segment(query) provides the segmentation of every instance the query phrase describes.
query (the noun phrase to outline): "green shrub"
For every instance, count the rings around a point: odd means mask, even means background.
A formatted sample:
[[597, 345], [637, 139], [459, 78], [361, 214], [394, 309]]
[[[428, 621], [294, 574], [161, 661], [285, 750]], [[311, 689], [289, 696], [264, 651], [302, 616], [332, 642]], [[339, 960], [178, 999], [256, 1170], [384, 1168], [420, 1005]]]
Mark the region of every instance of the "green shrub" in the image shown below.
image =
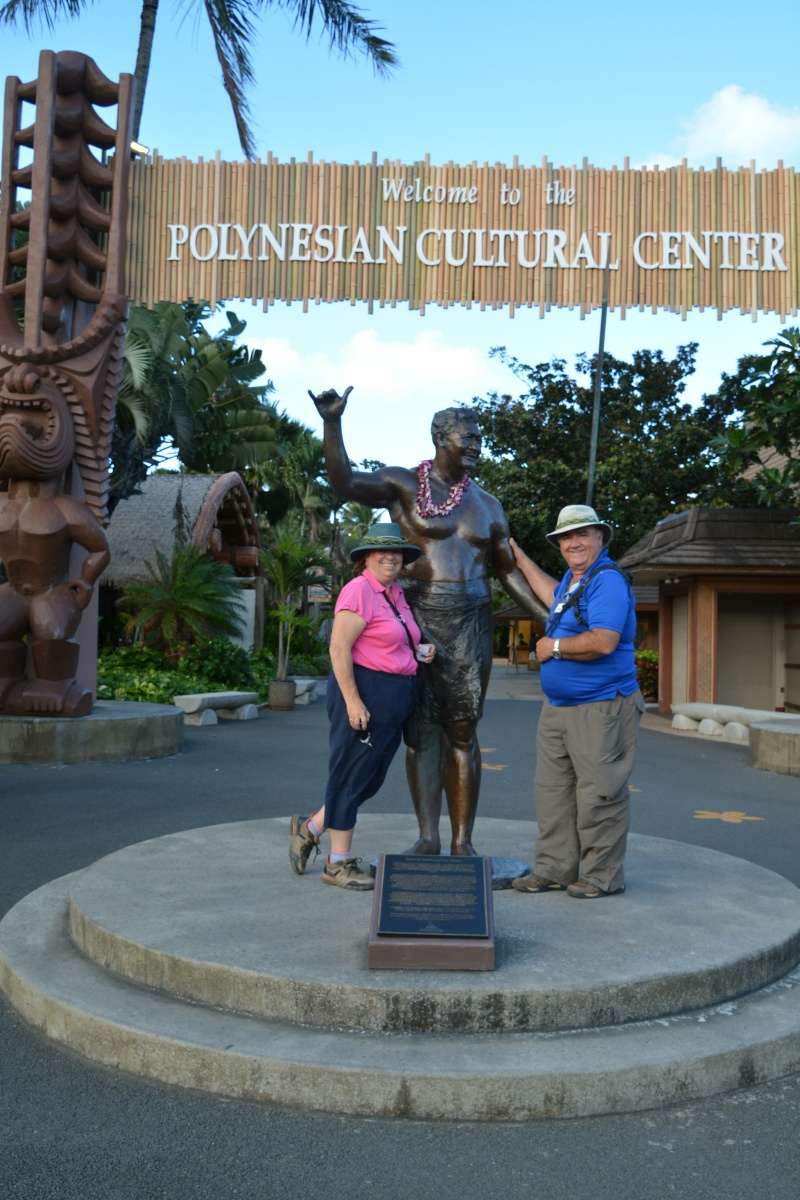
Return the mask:
[[98, 663], [98, 699], [124, 700], [151, 703], [172, 704], [175, 694], [202, 692], [214, 689], [206, 678], [178, 672], [172, 669], [160, 669], [152, 667], [134, 668], [112, 662], [113, 656], [105, 655]]
[[327, 675], [331, 667], [329, 654], [325, 653], [313, 655], [291, 655], [289, 662], [289, 675], [308, 676]]
[[244, 648], [223, 638], [215, 639], [202, 639], [190, 646], [178, 665], [179, 673], [189, 675], [202, 675], [214, 680], [216, 685], [213, 690], [233, 689], [238, 690], [254, 690], [255, 681], [250, 662], [251, 657]]
[[634, 655], [638, 682], [643, 695], [646, 700], [656, 700], [658, 696], [658, 684], [659, 656], [657, 651], [647, 650], [637, 650]]
[[[267, 649], [252, 654], [225, 639], [205, 639], [186, 649], [183, 656], [173, 661], [163, 653], [145, 645], [123, 646], [113, 651], [105, 651], [98, 657], [98, 699], [106, 699], [171, 704], [175, 695], [228, 690], [255, 690], [261, 702], [267, 701], [269, 684], [276, 676], [276, 655]], [[312, 646], [316, 653], [310, 656], [294, 656], [291, 661], [291, 673], [297, 675], [324, 675], [330, 670], [330, 659], [322, 643], [313, 638]]]
[[98, 659], [98, 668], [102, 667], [104, 663], [119, 667], [124, 667], [131, 671], [136, 671], [148, 669], [165, 670], [171, 670], [171, 664], [164, 652], [142, 643], [138, 643], [131, 645], [121, 645], [112, 650], [102, 650]]
[[251, 671], [254, 678], [254, 685], [258, 693], [259, 701], [264, 702], [268, 697], [269, 682], [275, 678], [277, 661], [274, 653], [266, 648], [260, 651], [252, 653], [249, 657]]

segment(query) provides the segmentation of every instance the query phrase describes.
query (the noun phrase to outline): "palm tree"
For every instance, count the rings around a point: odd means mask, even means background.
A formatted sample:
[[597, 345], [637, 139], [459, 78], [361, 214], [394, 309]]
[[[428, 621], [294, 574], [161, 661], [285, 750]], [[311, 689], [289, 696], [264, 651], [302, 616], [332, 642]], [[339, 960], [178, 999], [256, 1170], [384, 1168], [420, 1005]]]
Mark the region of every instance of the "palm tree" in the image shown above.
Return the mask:
[[170, 559], [158, 550], [156, 567], [147, 562], [148, 580], [130, 584], [120, 602], [134, 611], [126, 618], [125, 633], [142, 642], [148, 642], [166, 650], [174, 649], [177, 644], [219, 636], [235, 636], [241, 632], [243, 621], [242, 610], [244, 603], [233, 571], [229, 566], [203, 554], [197, 546], [180, 547], [176, 545]]
[[307, 585], [321, 582], [327, 575], [328, 561], [324, 550], [317, 545], [302, 541], [294, 536], [288, 525], [273, 529], [270, 543], [261, 552], [261, 559], [276, 607], [269, 613], [278, 623], [279, 640], [276, 679], [280, 681], [287, 678], [291, 636], [297, 630], [311, 628], [312, 624], [307, 616], [302, 616], [298, 611], [301, 594]]
[[125, 342], [111, 457], [113, 466], [110, 487], [114, 504], [131, 494], [151, 469], [176, 451], [185, 470], [198, 472], [240, 470], [269, 461], [276, 449], [280, 419], [275, 406], [265, 398], [273, 389], [271, 382], [256, 383], [266, 372], [260, 353], [235, 342], [247, 325], [228, 312], [228, 328], [212, 337], [202, 325], [206, 307], [193, 303], [158, 302], [152, 310], [137, 306], [131, 310]]
[[[371, 62], [377, 74], [386, 77], [398, 61], [392, 44], [377, 35], [378, 23], [364, 17], [357, 7], [344, 0], [185, 0], [183, 7], [187, 16], [190, 10], [204, 9], [210, 26], [226, 92], [230, 101], [242, 149], [247, 159], [255, 157], [255, 147], [250, 126], [250, 110], [246, 92], [255, 80], [251, 57], [254, 21], [267, 9], [280, 8], [294, 15], [295, 28], [310, 38], [315, 16], [318, 12], [331, 49], [346, 59], [356, 52], [363, 52]], [[21, 21], [29, 33], [36, 21], [50, 28], [60, 17], [75, 18], [92, 5], [93, 0], [8, 0], [0, 6], [0, 25]], [[135, 73], [137, 88], [133, 135], [138, 140], [143, 106], [149, 72], [159, 0], [143, 0]]]

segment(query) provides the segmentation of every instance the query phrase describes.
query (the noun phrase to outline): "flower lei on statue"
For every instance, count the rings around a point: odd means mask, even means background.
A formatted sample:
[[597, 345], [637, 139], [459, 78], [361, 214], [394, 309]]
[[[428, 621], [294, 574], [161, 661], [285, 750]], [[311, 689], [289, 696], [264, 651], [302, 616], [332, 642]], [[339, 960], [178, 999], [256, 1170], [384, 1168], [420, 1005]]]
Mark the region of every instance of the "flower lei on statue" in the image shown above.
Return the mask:
[[430, 486], [430, 476], [433, 460], [423, 460], [418, 467], [418, 477], [419, 481], [416, 502], [417, 512], [421, 517], [443, 516], [447, 515], [461, 504], [470, 481], [466, 470], [461, 479], [452, 486], [445, 501], [440, 504], [433, 504]]

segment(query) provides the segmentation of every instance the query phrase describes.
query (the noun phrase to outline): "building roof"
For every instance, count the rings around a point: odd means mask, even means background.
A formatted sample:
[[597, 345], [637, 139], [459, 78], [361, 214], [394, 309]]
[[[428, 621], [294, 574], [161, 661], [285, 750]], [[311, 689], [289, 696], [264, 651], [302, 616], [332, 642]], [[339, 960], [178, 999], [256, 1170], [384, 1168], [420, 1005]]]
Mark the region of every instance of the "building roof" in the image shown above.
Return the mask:
[[169, 558], [175, 545], [194, 544], [222, 559], [237, 564], [235, 551], [244, 547], [252, 548], [246, 558], [249, 574], [253, 574], [253, 559], [259, 545], [258, 531], [250, 499], [242, 479], [235, 471], [219, 475], [195, 475], [176, 473], [158, 473], [148, 476], [138, 493], [123, 501], [114, 510], [107, 529], [111, 552], [111, 562], [101, 577], [100, 584], [122, 589], [132, 582], [147, 579], [147, 563], [155, 565], [158, 550]]
[[665, 518], [618, 560], [619, 565], [633, 574], [637, 584], [654, 582], [668, 575], [710, 574], [800, 574], [800, 527], [790, 524], [800, 516], [797, 510], [760, 508], [744, 509], [696, 507]]

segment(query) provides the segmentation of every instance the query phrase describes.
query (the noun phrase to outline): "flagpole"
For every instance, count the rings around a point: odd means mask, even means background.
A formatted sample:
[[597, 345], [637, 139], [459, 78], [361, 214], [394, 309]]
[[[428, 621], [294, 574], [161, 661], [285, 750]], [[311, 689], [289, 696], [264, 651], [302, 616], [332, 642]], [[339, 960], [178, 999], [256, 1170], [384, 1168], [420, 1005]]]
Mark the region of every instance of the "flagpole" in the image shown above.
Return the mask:
[[599, 428], [602, 376], [606, 323], [608, 305], [610, 272], [608, 261], [604, 270], [603, 293], [599, 345], [596, 363], [594, 386], [593, 409], [586, 497], [586, 504], [591, 506], [593, 502], [595, 468]]

